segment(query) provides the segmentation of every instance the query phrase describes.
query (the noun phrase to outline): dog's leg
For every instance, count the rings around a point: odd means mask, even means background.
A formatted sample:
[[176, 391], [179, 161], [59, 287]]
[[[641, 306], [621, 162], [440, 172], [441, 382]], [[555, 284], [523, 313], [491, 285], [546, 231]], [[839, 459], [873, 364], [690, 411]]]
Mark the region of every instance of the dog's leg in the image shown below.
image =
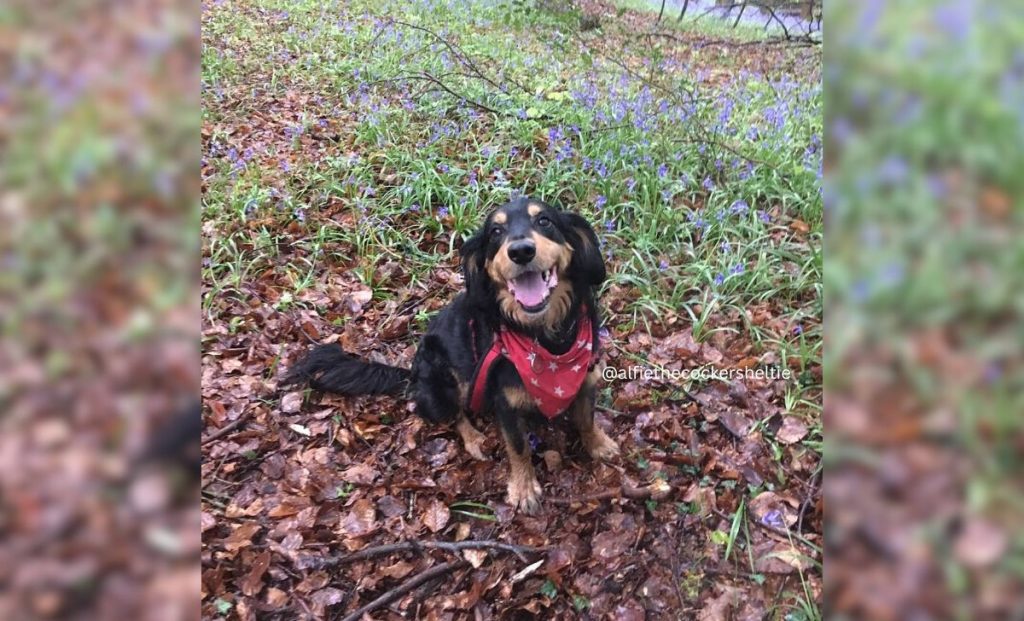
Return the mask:
[[517, 406], [525, 394], [521, 388], [508, 388], [497, 401], [497, 415], [510, 465], [509, 477], [507, 487], [508, 494], [507, 501], [516, 508], [530, 515], [539, 509], [542, 489], [537, 479], [531, 459], [530, 446], [522, 426], [523, 409]]
[[594, 421], [594, 408], [596, 400], [598, 369], [589, 373], [579, 393], [569, 409], [570, 419], [578, 431], [585, 449], [592, 458], [602, 460], [608, 460], [618, 455], [620, 451], [618, 446]]
[[486, 459], [482, 451], [482, 445], [486, 436], [475, 428], [466, 416], [465, 413], [460, 411], [456, 423], [456, 428], [462, 440], [466, 450], [474, 459], [485, 461]]

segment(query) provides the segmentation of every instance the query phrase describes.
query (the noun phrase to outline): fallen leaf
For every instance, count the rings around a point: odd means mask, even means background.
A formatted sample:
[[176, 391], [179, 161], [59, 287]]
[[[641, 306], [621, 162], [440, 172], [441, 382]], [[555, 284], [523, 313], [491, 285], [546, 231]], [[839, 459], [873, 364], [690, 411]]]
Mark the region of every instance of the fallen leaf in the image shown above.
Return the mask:
[[783, 444], [793, 444], [803, 439], [808, 433], [808, 428], [803, 422], [796, 417], [792, 416], [785, 416], [781, 427], [775, 435], [776, 439]]
[[341, 529], [347, 534], [353, 537], [360, 537], [370, 533], [376, 528], [376, 510], [371, 500], [365, 498], [361, 498], [354, 503], [351, 510], [341, 520]]
[[486, 559], [488, 554], [483, 550], [463, 550], [463, 555], [466, 560], [469, 561], [473, 568], [479, 568]]
[[514, 584], [524, 579], [536, 571], [545, 561], [543, 559], [531, 564], [515, 574], [509, 579], [510, 584]]
[[301, 391], [286, 393], [281, 400], [281, 411], [284, 413], [296, 413], [300, 411], [303, 400], [303, 392]]
[[752, 426], [752, 422], [745, 416], [733, 408], [730, 408], [721, 414], [720, 420], [724, 427], [737, 438], [742, 439], [746, 437]]
[[256, 556], [253, 561], [249, 571], [246, 575], [241, 584], [242, 592], [246, 595], [251, 597], [257, 595], [262, 588], [263, 584], [263, 577], [269, 567], [271, 556], [270, 551], [264, 551]]
[[732, 617], [731, 610], [739, 601], [742, 594], [741, 590], [733, 586], [722, 585], [720, 594], [704, 602], [702, 607], [697, 616], [697, 621], [730, 621]]
[[592, 545], [593, 555], [597, 558], [606, 561], [617, 559], [628, 549], [629, 545], [628, 534], [622, 531], [605, 531], [594, 537], [592, 541]]
[[759, 494], [749, 502], [748, 509], [755, 519], [761, 523], [781, 530], [785, 530], [796, 523], [798, 517], [794, 508], [775, 492], [766, 491]]
[[966, 566], [973, 568], [983, 568], [991, 566], [1004, 555], [1008, 547], [1009, 542], [1006, 532], [1000, 527], [982, 518], [975, 517], [967, 520], [961, 532], [956, 538], [954, 545], [954, 552], [957, 559]]
[[435, 498], [428, 506], [422, 518], [423, 523], [430, 531], [435, 533], [441, 530], [448, 524], [450, 517], [450, 512], [447, 506]]
[[310, 595], [310, 599], [320, 605], [325, 607], [337, 604], [343, 601], [344, 597], [344, 593], [340, 590], [332, 587], [328, 587], [317, 591]]
[[289, 428], [298, 433], [307, 437], [311, 437], [312, 433], [308, 428], [302, 425], [297, 424], [289, 424]]
[[400, 560], [391, 565], [379, 569], [379, 573], [385, 576], [395, 579], [399, 579], [403, 578], [413, 571], [414, 565], [406, 561], [402, 561]]
[[350, 467], [341, 472], [341, 476], [347, 482], [359, 485], [369, 485], [373, 483], [379, 475], [379, 472], [368, 464], [362, 463]]
[[236, 552], [240, 549], [252, 545], [252, 538], [261, 528], [259, 524], [254, 522], [249, 522], [241, 525], [237, 528], [224, 540], [223, 545], [226, 550], [230, 552]]

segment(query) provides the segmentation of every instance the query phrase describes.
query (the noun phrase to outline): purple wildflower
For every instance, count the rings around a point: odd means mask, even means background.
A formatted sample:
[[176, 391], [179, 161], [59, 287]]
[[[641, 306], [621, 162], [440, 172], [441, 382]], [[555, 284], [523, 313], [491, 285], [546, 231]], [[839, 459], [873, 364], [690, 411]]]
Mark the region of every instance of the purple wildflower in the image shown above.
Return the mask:
[[729, 210], [731, 214], [736, 215], [745, 215], [749, 210], [749, 205], [745, 201], [741, 200], [737, 200], [730, 206]]
[[603, 195], [599, 195], [595, 201], [595, 208], [600, 209], [604, 207], [607, 202], [607, 198]]

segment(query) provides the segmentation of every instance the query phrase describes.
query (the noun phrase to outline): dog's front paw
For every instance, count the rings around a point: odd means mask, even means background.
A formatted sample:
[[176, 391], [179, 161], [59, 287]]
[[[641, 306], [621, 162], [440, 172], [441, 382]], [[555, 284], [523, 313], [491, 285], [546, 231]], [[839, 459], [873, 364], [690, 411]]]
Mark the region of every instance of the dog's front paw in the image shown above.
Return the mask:
[[480, 440], [472, 441], [465, 441], [465, 448], [468, 454], [476, 460], [481, 461], [487, 461], [487, 457], [483, 454], [482, 445], [483, 439], [482, 436]]
[[593, 432], [587, 442], [586, 448], [590, 456], [594, 459], [608, 461], [619, 455], [620, 451], [618, 444], [607, 436], [605, 432], [595, 425]]
[[535, 476], [518, 476], [510, 479], [507, 488], [508, 491], [507, 500], [514, 508], [527, 514], [532, 514], [536, 512], [540, 509], [540, 501], [542, 494], [542, 489]]
[[486, 461], [487, 459], [483, 452], [483, 444], [486, 440], [486, 436], [465, 419], [461, 419], [457, 424], [457, 429], [462, 439], [465, 449], [470, 456], [479, 461]]

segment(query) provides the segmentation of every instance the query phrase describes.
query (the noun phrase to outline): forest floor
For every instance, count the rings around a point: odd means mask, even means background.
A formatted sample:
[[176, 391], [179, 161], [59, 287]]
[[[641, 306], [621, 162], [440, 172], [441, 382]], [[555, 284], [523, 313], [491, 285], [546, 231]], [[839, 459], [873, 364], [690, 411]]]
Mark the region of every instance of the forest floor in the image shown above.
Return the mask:
[[[820, 48], [757, 42], [753, 34], [678, 28], [600, 0], [582, 0], [579, 13], [551, 14], [522, 5], [471, 0], [392, 2], [285, 0], [217, 0], [203, 2], [203, 618], [340, 618], [420, 576], [427, 579], [371, 613], [374, 618], [817, 619], [822, 593], [822, 99]], [[598, 227], [610, 274], [602, 296], [609, 368], [682, 372], [702, 368], [787, 374], [780, 379], [614, 379], [602, 388], [597, 417], [623, 450], [612, 463], [594, 463], [559, 423], [534, 430], [544, 508], [535, 516], [514, 513], [505, 502], [506, 461], [495, 426], [481, 422], [488, 461], [472, 460], [451, 428], [427, 425], [396, 398], [347, 398], [278, 389], [281, 372], [314, 343], [334, 342], [369, 358], [407, 366], [428, 319], [462, 288], [456, 250], [488, 210], [517, 194], [535, 196], [583, 214]], [[515, 552], [493, 547], [450, 551], [430, 543], [484, 540], [532, 548]], [[402, 541], [421, 545], [373, 556], [365, 550]]]

